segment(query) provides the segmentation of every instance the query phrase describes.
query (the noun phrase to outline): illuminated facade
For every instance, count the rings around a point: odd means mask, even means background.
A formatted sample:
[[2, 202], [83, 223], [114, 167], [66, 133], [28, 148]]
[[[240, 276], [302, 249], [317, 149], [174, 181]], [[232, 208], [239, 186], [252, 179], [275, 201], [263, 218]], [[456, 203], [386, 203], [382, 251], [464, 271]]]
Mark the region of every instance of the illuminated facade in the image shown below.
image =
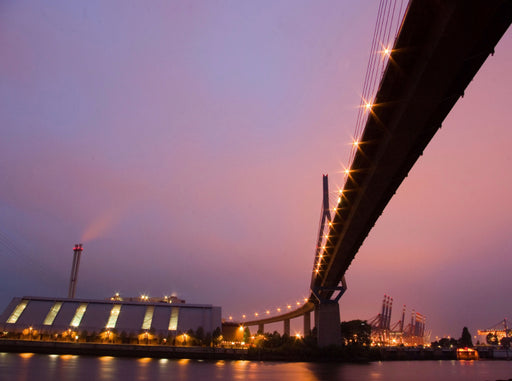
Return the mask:
[[177, 335], [201, 327], [205, 333], [211, 333], [217, 328], [221, 328], [221, 308], [208, 305], [201, 305], [178, 303], [143, 301], [122, 301], [32, 297], [13, 298], [11, 302], [0, 316], [0, 329], [5, 332], [22, 332], [28, 329], [51, 334], [65, 331], [70, 329], [77, 332], [101, 332], [107, 330], [114, 330], [131, 335], [149, 331], [156, 335], [169, 336]]

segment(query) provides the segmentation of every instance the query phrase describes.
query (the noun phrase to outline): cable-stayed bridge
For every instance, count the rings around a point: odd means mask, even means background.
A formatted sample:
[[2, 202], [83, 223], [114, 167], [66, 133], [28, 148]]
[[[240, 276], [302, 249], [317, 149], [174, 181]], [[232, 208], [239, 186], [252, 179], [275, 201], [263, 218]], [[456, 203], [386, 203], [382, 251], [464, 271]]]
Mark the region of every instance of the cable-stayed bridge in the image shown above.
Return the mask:
[[345, 182], [335, 206], [329, 207], [327, 177], [324, 177], [324, 199], [317, 247], [310, 284], [310, 294], [307, 302], [297, 309], [278, 316], [244, 322], [248, 326], [257, 326], [262, 330], [265, 324], [283, 321], [285, 333], [289, 333], [290, 319], [304, 315], [304, 335], [311, 331], [311, 311], [315, 310], [315, 322], [319, 346], [340, 343], [340, 319], [338, 301], [347, 287], [343, 277], [363, 242], [388, 203], [445, 119], [489, 55], [493, 55], [495, 47], [512, 22], [512, 0], [410, 0], [392, 48], [383, 47], [383, 54], [387, 56], [386, 65], [374, 96], [363, 101], [360, 120], [364, 121], [364, 129], [355, 136], [353, 160], [346, 170]]

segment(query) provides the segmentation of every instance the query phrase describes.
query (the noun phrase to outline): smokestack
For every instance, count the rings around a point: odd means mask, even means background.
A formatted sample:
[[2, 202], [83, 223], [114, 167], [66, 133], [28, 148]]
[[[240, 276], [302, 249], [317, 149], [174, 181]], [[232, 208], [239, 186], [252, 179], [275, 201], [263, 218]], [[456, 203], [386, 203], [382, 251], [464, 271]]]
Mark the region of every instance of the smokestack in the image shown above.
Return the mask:
[[75, 297], [76, 285], [77, 280], [80, 261], [80, 257], [83, 250], [82, 244], [76, 244], [72, 251], [74, 252], [70, 280], [68, 295], [68, 298], [73, 298]]

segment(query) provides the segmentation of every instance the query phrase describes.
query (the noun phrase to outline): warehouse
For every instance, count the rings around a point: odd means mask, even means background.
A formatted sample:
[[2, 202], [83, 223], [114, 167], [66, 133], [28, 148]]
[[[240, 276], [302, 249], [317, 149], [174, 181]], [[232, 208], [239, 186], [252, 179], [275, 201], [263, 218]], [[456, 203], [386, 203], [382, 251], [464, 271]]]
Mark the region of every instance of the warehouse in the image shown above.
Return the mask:
[[13, 333], [41, 337], [47, 335], [64, 335], [72, 332], [77, 341], [92, 332], [100, 334], [108, 332], [108, 336], [122, 333], [126, 337], [135, 337], [142, 335], [161, 338], [176, 337], [191, 330], [197, 331], [200, 327], [205, 334], [212, 334], [216, 328], [221, 328], [221, 308], [208, 305], [185, 304], [184, 301], [173, 299], [158, 299], [145, 297], [124, 299], [120, 298], [111, 298], [107, 300], [98, 300], [67, 298], [27, 297], [17, 298], [12, 300], [0, 317], [0, 328], [4, 334]]

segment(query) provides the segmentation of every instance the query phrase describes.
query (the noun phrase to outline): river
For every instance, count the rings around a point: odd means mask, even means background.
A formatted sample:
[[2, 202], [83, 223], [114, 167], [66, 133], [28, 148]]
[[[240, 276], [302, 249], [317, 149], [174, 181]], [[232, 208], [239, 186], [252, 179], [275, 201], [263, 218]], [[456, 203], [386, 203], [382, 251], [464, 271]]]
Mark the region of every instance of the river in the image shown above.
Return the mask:
[[191, 381], [206, 380], [259, 380], [272, 381], [283, 380], [304, 381], [329, 380], [356, 381], [367, 380], [392, 381], [409, 380], [421, 381], [442, 380], [468, 381], [475, 380], [505, 380], [512, 379], [512, 361], [449, 361], [423, 361], [377, 362], [365, 364], [301, 363], [243, 361], [225, 361], [177, 360], [142, 358], [124, 358], [64, 355], [49, 355], [26, 353], [0, 353], [0, 380], [19, 381], [54, 381], [58, 380], [75, 381], [138, 380], [142, 381], [175, 380]]

